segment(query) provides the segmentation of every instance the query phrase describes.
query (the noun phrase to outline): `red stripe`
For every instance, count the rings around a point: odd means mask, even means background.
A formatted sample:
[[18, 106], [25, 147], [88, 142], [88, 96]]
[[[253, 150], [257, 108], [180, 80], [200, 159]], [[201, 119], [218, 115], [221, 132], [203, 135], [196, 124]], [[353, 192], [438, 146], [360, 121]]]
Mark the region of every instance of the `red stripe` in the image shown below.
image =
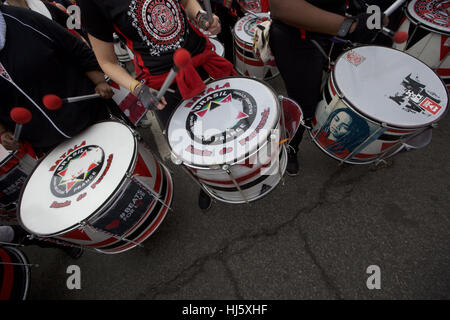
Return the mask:
[[446, 46], [445, 43], [449, 37], [445, 36], [441, 36], [441, 44], [440, 57], [440, 61], [441, 61], [446, 57], [450, 50], [450, 46]]
[[242, 48], [243, 48], [248, 51], [253, 52], [253, 46], [251, 45], [249, 45], [243, 42], [236, 38], [235, 41], [238, 46]]
[[336, 95], [335, 89], [334, 91], [333, 85], [331, 79], [331, 78], [330, 76], [329, 83], [329, 87], [331, 91], [333, 97], [334, 96]]
[[[12, 291], [14, 279], [14, 266], [12, 265], [2, 265], [3, 267], [3, 277], [2, 286], [0, 292], [0, 300], [9, 300]], [[0, 248], [0, 260], [1, 262], [10, 263], [12, 262], [9, 255], [5, 250]]]
[[436, 71], [439, 76], [450, 76], [450, 69], [446, 68], [447, 69], [437, 69]]
[[401, 130], [393, 129], [389, 129], [385, 132], [397, 133], [401, 133], [403, 134], [415, 132], [417, 130]]
[[264, 66], [264, 64], [261, 60], [257, 60], [246, 57], [244, 57], [241, 53], [236, 50], [235, 49], [236, 58], [242, 61], [244, 64], [253, 66], [262, 67]]

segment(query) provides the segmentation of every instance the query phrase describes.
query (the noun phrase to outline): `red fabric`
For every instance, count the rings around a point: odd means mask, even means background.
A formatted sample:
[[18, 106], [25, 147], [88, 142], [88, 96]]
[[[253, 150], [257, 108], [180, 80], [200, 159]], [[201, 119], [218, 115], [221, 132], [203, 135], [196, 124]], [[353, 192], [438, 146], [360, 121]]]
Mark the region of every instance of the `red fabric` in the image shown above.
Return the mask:
[[[212, 50], [213, 46], [211, 42], [207, 39], [204, 51], [196, 56], [192, 57], [190, 64], [184, 68], [179, 70], [176, 77], [176, 82], [183, 99], [190, 99], [203, 91], [206, 87], [203, 81], [195, 69], [196, 68], [201, 66], [212, 78], [217, 79], [223, 78], [232, 75], [238, 75], [230, 61], [219, 56]], [[160, 89], [166, 78], [168, 73], [156, 75], [147, 74], [146, 80], [149, 87], [156, 89]]]
[[269, 4], [269, 0], [261, 0], [261, 11], [264, 12], [268, 12], [270, 11]]

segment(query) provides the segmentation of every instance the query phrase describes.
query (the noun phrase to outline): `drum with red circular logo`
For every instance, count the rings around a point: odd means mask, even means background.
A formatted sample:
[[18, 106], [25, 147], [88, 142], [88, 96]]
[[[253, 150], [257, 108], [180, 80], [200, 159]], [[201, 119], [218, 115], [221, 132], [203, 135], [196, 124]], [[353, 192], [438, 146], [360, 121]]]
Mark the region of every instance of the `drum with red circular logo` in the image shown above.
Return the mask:
[[30, 266], [26, 257], [21, 251], [15, 248], [6, 246], [0, 246], [0, 300], [9, 300], [16, 301], [25, 300], [29, 291], [31, 271], [30, 270]]
[[345, 52], [339, 57], [323, 91], [323, 98], [318, 104], [310, 133], [315, 143], [330, 156], [343, 162], [358, 164], [375, 162], [393, 155], [403, 149], [418, 149], [428, 144], [431, 140], [431, 130], [445, 114], [448, 106], [448, 93], [442, 81], [433, 70], [416, 58], [395, 49], [376, 46], [363, 46]]
[[281, 116], [279, 100], [272, 90], [260, 81], [248, 78], [232, 77], [210, 82], [205, 91], [192, 99], [184, 101], [175, 111], [168, 125], [168, 139], [175, 164], [183, 164], [188, 171], [210, 195], [221, 201], [229, 203], [241, 203], [253, 201], [263, 197], [276, 187], [284, 174], [287, 162], [286, 150], [283, 144], [280, 148], [280, 128]]
[[268, 80], [280, 75], [276, 65], [274, 56], [265, 63], [258, 57], [255, 54], [253, 50], [253, 41], [255, 34], [255, 29], [260, 22], [270, 19], [269, 14], [263, 13], [259, 13], [257, 14], [249, 14], [238, 20], [233, 30], [234, 44], [234, 62], [236, 71], [241, 75], [254, 78], [261, 80]]
[[14, 151], [7, 151], [0, 143], [0, 221], [16, 221], [16, 207], [20, 192], [27, 178], [36, 165], [38, 161], [37, 157], [32, 148], [27, 142], [24, 142], [20, 150]]
[[259, 13], [261, 12], [261, 1], [259, 0], [238, 0], [238, 2], [241, 8], [244, 12], [248, 12]]
[[405, 11], [406, 16], [398, 31], [406, 32], [410, 35], [407, 42], [399, 44], [394, 43], [394, 48], [404, 51], [418, 58], [436, 71], [443, 79], [446, 84], [447, 88], [450, 88], [450, 59], [449, 55], [450, 47], [450, 4], [448, 1], [428, 0], [415, 0], [410, 2]]
[[138, 141], [135, 132], [121, 123], [113, 121], [105, 121], [92, 126], [73, 138], [64, 142], [45, 157], [30, 176], [22, 192], [18, 208], [18, 218], [23, 227], [32, 234], [45, 240], [61, 240], [74, 244], [93, 248], [102, 253], [120, 253], [139, 245], [155, 231], [164, 219], [169, 209], [173, 194], [172, 179], [169, 172], [157, 159], [144, 143]]

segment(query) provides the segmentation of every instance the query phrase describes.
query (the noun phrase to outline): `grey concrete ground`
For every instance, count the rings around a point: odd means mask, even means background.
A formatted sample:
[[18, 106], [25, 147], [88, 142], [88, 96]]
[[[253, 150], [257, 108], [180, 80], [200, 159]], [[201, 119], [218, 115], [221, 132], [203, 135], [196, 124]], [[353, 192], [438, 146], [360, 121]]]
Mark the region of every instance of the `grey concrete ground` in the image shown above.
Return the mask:
[[[173, 209], [155, 234], [144, 242], [144, 247], [114, 256], [86, 252], [80, 260], [74, 261], [58, 250], [29, 247], [24, 249], [31, 262], [41, 266], [32, 270], [32, 287], [29, 299], [450, 299], [450, 164], [450, 117], [447, 116], [433, 133], [432, 143], [424, 149], [397, 155], [385, 166], [342, 166], [321, 151], [306, 137], [302, 143], [299, 158], [301, 166], [300, 175], [294, 178], [288, 177], [268, 196], [249, 205], [231, 205], [215, 202], [211, 210], [205, 214], [197, 208], [198, 189], [179, 167], [167, 162], [173, 174], [175, 190]], [[73, 263], [81, 267], [81, 290], [70, 290], [66, 287], [67, 267]], [[381, 290], [369, 290], [365, 284], [370, 275], [365, 272], [370, 265], [379, 265], [381, 272]], [[281, 79], [270, 82], [278, 91], [282, 91]], [[143, 136], [154, 146], [147, 128]]]

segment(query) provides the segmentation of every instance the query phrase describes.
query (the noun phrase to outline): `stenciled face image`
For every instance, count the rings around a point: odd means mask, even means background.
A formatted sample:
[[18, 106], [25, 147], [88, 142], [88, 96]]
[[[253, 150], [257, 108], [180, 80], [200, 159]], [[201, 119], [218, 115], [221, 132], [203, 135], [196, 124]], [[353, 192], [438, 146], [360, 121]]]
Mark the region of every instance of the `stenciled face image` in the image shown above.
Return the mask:
[[342, 111], [338, 113], [334, 116], [334, 117], [330, 123], [330, 134], [329, 138], [334, 140], [338, 140], [348, 133], [352, 120], [351, 116], [347, 113], [343, 111]]

